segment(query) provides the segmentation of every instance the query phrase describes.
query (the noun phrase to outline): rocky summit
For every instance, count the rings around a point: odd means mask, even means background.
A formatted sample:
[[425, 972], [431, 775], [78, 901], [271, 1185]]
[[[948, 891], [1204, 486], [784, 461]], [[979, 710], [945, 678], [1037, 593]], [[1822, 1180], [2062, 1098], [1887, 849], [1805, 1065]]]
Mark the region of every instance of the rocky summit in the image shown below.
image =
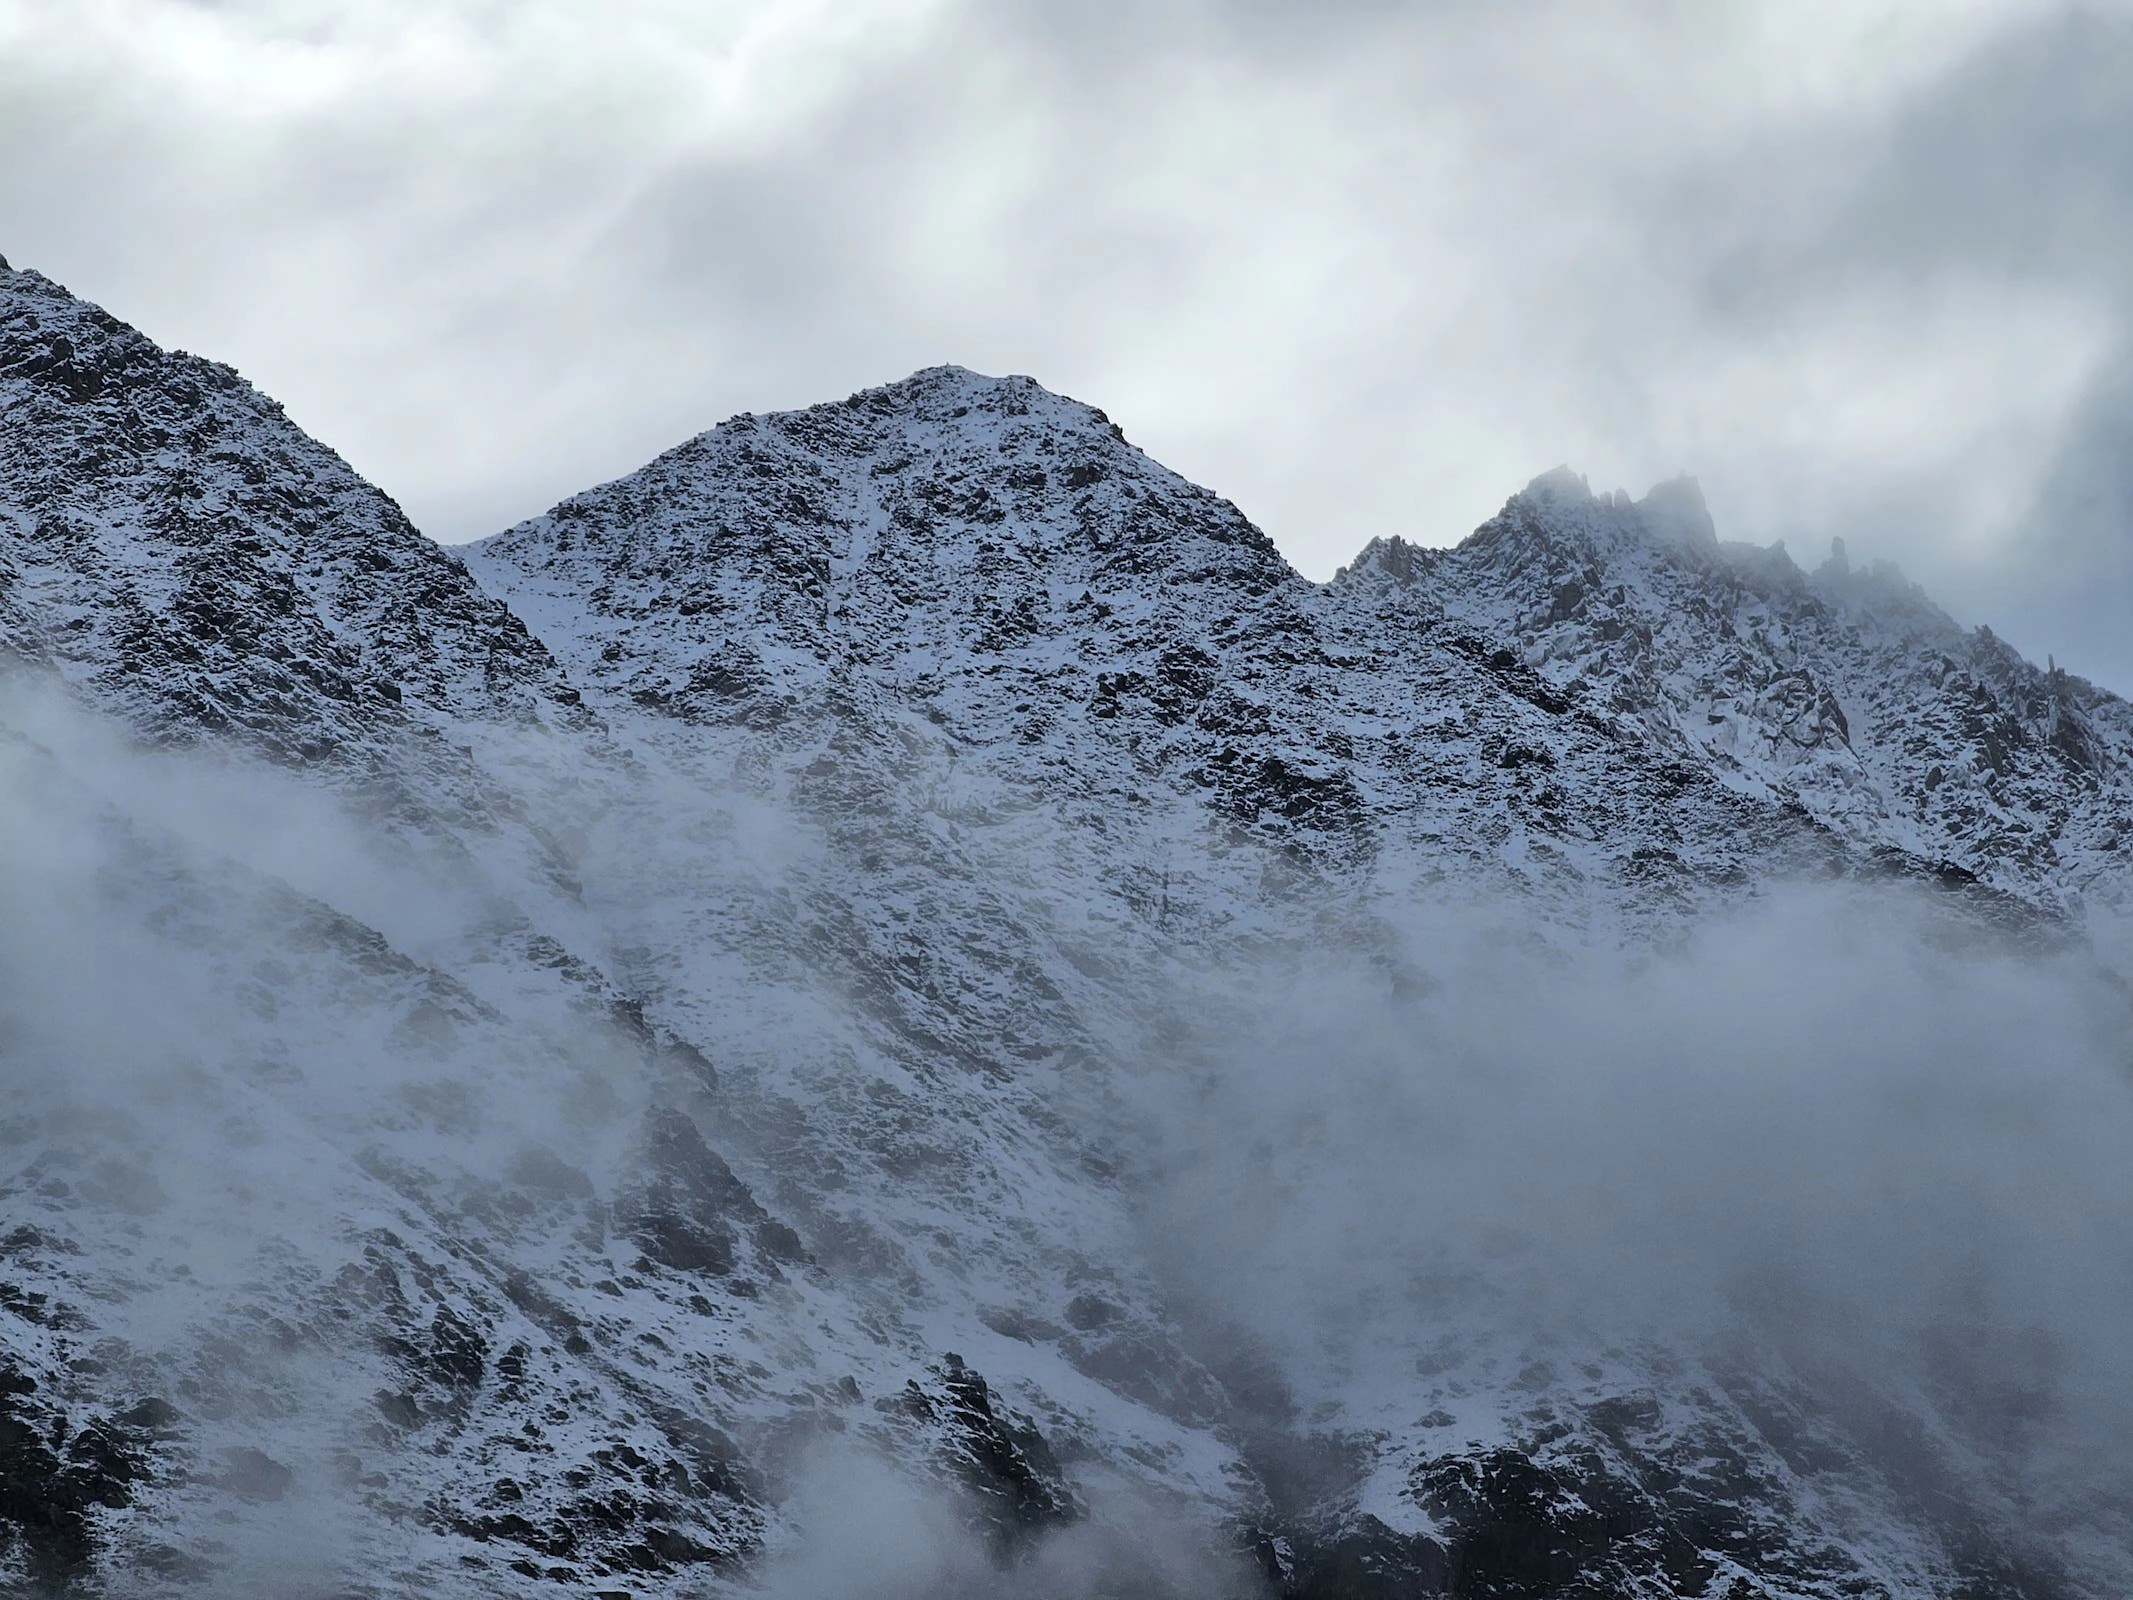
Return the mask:
[[1635, 500], [1551, 471], [1456, 547], [1375, 540], [1328, 584], [1305, 581], [1237, 507], [1155, 464], [1093, 407], [951, 366], [799, 412], [735, 418], [515, 529], [447, 550], [229, 368], [159, 346], [34, 272], [0, 268], [0, 1589], [32, 1596], [1111, 1596], [2099, 1600], [2133, 1592], [2119, 1311], [2127, 1307], [2123, 927], [2133, 851], [2133, 706], [1953, 621], [1895, 570], [1723, 542], [1688, 478]]

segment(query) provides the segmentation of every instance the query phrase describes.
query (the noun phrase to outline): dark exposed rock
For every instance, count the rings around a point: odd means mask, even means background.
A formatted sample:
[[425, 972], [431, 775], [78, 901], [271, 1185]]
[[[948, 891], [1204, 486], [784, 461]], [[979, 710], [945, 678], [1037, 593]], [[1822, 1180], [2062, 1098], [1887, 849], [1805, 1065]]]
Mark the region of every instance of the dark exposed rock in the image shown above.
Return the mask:
[[768, 1262], [799, 1263], [808, 1258], [796, 1232], [768, 1214], [722, 1158], [709, 1148], [692, 1120], [671, 1108], [653, 1113], [645, 1144], [650, 1178], [626, 1199], [622, 1208], [629, 1227], [650, 1260], [680, 1272], [726, 1276], [736, 1269], [744, 1234]]
[[141, 1421], [110, 1418], [79, 1419], [31, 1375], [12, 1365], [0, 1365], [0, 1560], [19, 1554], [30, 1580], [58, 1592], [89, 1573], [97, 1545], [96, 1511], [121, 1508], [132, 1502], [135, 1486], [148, 1475], [150, 1436], [168, 1426], [162, 1402], [144, 1401], [129, 1409], [127, 1416], [146, 1412]]
[[945, 1462], [968, 1493], [975, 1520], [1001, 1556], [1011, 1555], [1029, 1540], [1077, 1520], [1084, 1512], [1064, 1477], [1052, 1449], [1031, 1421], [1000, 1406], [983, 1378], [952, 1353], [929, 1371], [927, 1382], [911, 1379], [901, 1395], [879, 1403], [883, 1408], [932, 1427]]

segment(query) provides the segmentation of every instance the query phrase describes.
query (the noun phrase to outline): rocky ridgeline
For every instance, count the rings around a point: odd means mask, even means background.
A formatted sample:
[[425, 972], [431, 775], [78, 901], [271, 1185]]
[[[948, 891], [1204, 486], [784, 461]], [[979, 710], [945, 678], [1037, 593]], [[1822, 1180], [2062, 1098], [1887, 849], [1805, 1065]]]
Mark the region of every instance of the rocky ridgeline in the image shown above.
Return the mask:
[[1375, 542], [1339, 580], [1421, 606], [1448, 624], [1512, 642], [1520, 659], [1560, 691], [1576, 693], [1639, 731], [1654, 746], [1760, 798], [1798, 804], [1855, 845], [1938, 866], [1946, 877], [1984, 882], [2039, 907], [2071, 912], [2089, 891], [2118, 896], [2132, 731], [2126, 702], [2060, 670], [2033, 667], [1984, 628], [1965, 631], [1887, 564], [1855, 571], [1839, 540], [1822, 566], [1804, 571], [1783, 550], [1720, 543], [1691, 480], [1663, 485], [1644, 501], [1592, 496], [1578, 479], [1560, 471], [1543, 477], [1458, 548], [1437, 553]]
[[[0, 1535], [20, 1581], [130, 1593], [223, 1592], [274, 1567], [289, 1514], [331, 1516], [321, 1593], [691, 1593], [777, 1571], [840, 1464], [880, 1455], [936, 1484], [991, 1561], [1022, 1563], [1056, 1530], [1098, 1525], [1117, 1484], [1212, 1537], [1233, 1591], [1314, 1597], [2100, 1595], [2036, 1552], [1980, 1461], [1885, 1447], [1925, 1426], [1893, 1396], [1834, 1418], [1777, 1353], [1655, 1351], [1582, 1366], [1499, 1351], [1360, 1407], [1313, 1398], [1195, 1323], [1145, 1256], [1128, 1145], [1061, 1109], [1104, 1099], [1180, 970], [1283, 958], [1324, 943], [1371, 952], [1403, 994], [1434, 981], [1386, 906], [1519, 902], [1562, 944], [1665, 935], [1784, 876], [1918, 878], [1965, 912], [2062, 939], [2119, 896], [2133, 711], [1954, 624], [1895, 575], [1720, 543], [1686, 480], [1634, 503], [1549, 473], [1455, 550], [1376, 541], [1329, 585], [1305, 582], [1235, 507], [1149, 461], [1100, 413], [1018, 379], [940, 367], [830, 406], [732, 421], [477, 547], [449, 553], [227, 368], [167, 351], [35, 274], [0, 268], [0, 643], [19, 683], [50, 683], [154, 745], [204, 748], [388, 826], [395, 890], [250, 859], [34, 729], [3, 726], [11, 795], [87, 866], [47, 887], [97, 949], [130, 940], [115, 995], [167, 1025], [109, 1034], [27, 991], [0, 992], [0, 1052], [36, 1090], [0, 1113]], [[1099, 1561], [1152, 1587], [1168, 1556], [1114, 1529]], [[1431, 1396], [1457, 1393], [1501, 1419], [1469, 1431]]]

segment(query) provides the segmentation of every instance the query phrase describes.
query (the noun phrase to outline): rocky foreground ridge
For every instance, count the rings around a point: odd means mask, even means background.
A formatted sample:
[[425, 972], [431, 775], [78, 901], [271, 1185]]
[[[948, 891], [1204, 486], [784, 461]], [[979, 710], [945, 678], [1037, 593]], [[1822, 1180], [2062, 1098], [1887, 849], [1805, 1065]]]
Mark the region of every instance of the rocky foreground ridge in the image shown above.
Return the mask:
[[[1896, 573], [1721, 542], [1687, 479], [1633, 501], [1551, 472], [1455, 549], [1375, 541], [1330, 584], [1306, 582], [1234, 506], [1149, 461], [1100, 413], [1035, 385], [942, 367], [805, 412], [737, 418], [479, 545], [447, 551], [228, 368], [157, 345], [34, 273], [0, 267], [0, 805], [0, 1070], [17, 1088], [0, 1112], [0, 1582], [27, 1594], [1074, 1594], [2072, 1598], [2133, 1590], [2133, 1530], [2119, 1488], [2039, 1444], [2055, 1367], [2031, 1349], [2028, 1387], [1958, 1381], [1975, 1343], [1905, 1384], [1873, 1384], [1759, 1322], [1709, 1337], [1526, 1319], [1518, 1295], [1468, 1273], [1370, 1278], [1374, 1322], [1258, 1313], [1306, 1293], [1286, 1257], [1212, 1275], [1177, 1246], [1177, 1129], [1221, 1142], [1239, 1040], [1264, 1033], [1267, 975], [1326, 970], [1421, 1038], [1467, 949], [1538, 963], [1676, 944], [1780, 883], [1914, 885], [1949, 940], [2083, 951], [2126, 902], [2133, 707], [1953, 622]], [[1278, 1135], [1239, 1194], [1281, 1195]]]

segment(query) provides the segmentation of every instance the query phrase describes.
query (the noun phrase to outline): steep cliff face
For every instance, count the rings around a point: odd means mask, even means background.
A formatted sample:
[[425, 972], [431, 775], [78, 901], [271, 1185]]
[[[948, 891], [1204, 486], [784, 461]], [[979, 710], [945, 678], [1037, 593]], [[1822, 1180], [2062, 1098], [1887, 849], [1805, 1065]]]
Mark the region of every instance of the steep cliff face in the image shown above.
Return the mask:
[[[0, 1123], [0, 1530], [20, 1581], [159, 1592], [490, 1593], [906, 1592], [2100, 1596], [2125, 1576], [2123, 1513], [1995, 1435], [2020, 1400], [1864, 1382], [1791, 1324], [1563, 1314], [1516, 1243], [1439, 1259], [1462, 1222], [1450, 1193], [1358, 1171], [1359, 1212], [1321, 1238], [1261, 1249], [1351, 1161], [1425, 1168], [1445, 1150], [1428, 1099], [1338, 1104], [1358, 1014], [1398, 1075], [1463, 1082], [1472, 1055], [1441, 1022], [1464, 985], [1553, 985], [1586, 950], [1656, 950], [1796, 880], [1931, 884], [1944, 936], [2078, 944], [2084, 914], [2115, 901], [2133, 724], [2123, 703], [1961, 631], [1900, 581], [1718, 543], [1690, 485], [1633, 504], [1550, 474], [1454, 551], [1376, 543], [1329, 586], [1306, 583], [1234, 507], [1148, 461], [1100, 413], [1020, 380], [940, 368], [806, 412], [737, 419], [479, 546], [448, 553], [225, 368], [169, 353], [33, 274], [0, 273], [0, 641], [12, 658], [0, 743], [11, 839], [0, 855], [0, 1053], [21, 1089]], [[953, 1529], [918, 1554], [862, 1514], [888, 1473]], [[1291, 1033], [1281, 1073], [1239, 1069]]]

